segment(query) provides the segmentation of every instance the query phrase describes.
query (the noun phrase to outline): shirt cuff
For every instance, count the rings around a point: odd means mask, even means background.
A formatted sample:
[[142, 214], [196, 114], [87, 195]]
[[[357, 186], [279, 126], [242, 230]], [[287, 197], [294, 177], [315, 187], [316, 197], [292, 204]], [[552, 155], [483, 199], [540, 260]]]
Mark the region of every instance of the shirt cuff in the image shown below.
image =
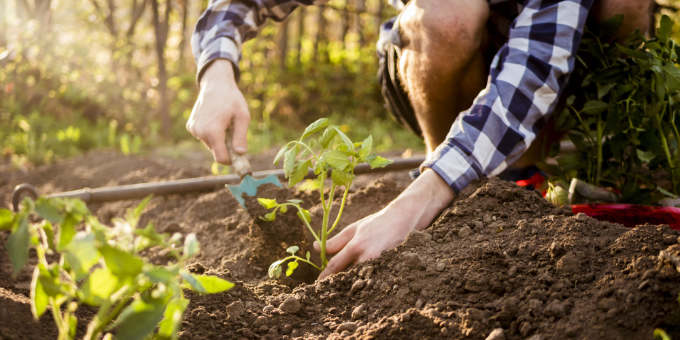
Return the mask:
[[198, 70], [196, 80], [200, 85], [200, 79], [211, 63], [218, 59], [222, 59], [229, 60], [232, 64], [234, 71], [235, 80], [238, 81], [240, 77], [240, 71], [238, 65], [240, 54], [238, 46], [231, 38], [225, 37], [220, 37], [209, 43], [207, 47], [203, 49], [197, 61], [197, 68]]
[[445, 143], [432, 153], [420, 167], [422, 172], [425, 168], [430, 168], [442, 178], [457, 194], [466, 187], [470, 183], [483, 177], [481, 170], [472, 156], [466, 154], [459, 148], [455, 146], [450, 146]]

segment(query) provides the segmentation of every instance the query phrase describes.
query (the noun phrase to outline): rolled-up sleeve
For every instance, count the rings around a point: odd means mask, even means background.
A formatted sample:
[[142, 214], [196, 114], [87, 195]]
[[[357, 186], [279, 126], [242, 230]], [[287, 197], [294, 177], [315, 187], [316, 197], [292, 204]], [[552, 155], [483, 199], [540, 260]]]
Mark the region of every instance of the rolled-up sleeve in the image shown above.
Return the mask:
[[226, 59], [233, 63], [235, 72], [238, 78], [238, 62], [240, 61], [242, 44], [256, 35], [260, 27], [269, 19], [280, 21], [284, 20], [295, 8], [301, 5], [310, 5], [316, 1], [310, 0], [211, 0], [208, 7], [198, 20], [191, 40], [193, 53], [197, 64], [197, 79], [199, 80], [209, 64], [217, 59]]
[[508, 42], [498, 51], [492, 62], [487, 87], [478, 95], [470, 109], [460, 114], [452, 126], [445, 141], [431, 154], [422, 166], [433, 170], [448, 183], [451, 188], [458, 192], [474, 180], [499, 174], [524, 153], [535, 139], [547, 116], [553, 111], [575, 65], [575, 58], [593, 0], [528, 0], [510, 28]]

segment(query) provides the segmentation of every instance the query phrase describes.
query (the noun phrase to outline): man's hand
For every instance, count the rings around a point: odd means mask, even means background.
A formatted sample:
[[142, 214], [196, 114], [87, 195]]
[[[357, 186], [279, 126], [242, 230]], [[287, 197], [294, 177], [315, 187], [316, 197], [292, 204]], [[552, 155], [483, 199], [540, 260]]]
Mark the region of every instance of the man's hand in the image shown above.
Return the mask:
[[[332, 254], [337, 253], [329, 262], [327, 268], [319, 275], [320, 279], [343, 270], [349, 265], [378, 257], [385, 250], [393, 248], [400, 244], [413, 230], [426, 228], [439, 213], [450, 204], [454, 197], [454, 192], [434, 171], [426, 170], [394, 200], [383, 209], [352, 224], [327, 241], [327, 253]], [[316, 242], [314, 248], [319, 249]]]
[[226, 130], [232, 126], [232, 144], [234, 152], [241, 154], [247, 152], [247, 131], [250, 120], [250, 114], [244, 96], [238, 88], [235, 80], [231, 62], [224, 60], [217, 60], [210, 65], [201, 78], [199, 94], [186, 125], [187, 130], [195, 137], [199, 139], [212, 151], [214, 159], [217, 163], [231, 164], [231, 157], [225, 143]]

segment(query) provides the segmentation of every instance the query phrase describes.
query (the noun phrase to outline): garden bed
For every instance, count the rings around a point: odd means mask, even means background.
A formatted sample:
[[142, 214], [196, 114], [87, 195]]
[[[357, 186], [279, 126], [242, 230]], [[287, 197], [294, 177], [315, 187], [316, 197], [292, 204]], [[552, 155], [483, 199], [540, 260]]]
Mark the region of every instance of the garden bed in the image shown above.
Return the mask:
[[[289, 218], [278, 218], [274, 223], [257, 220], [257, 209], [241, 209], [226, 189], [210, 193], [153, 198], [142, 218], [142, 225], [153, 220], [158, 232], [195, 232], [201, 245], [201, 254], [187, 267], [191, 272], [217, 275], [236, 283], [235, 288], [223, 294], [199, 296], [189, 292], [190, 304], [185, 315], [180, 337], [188, 339], [237, 338], [292, 338], [345, 339], [349, 338], [404, 339], [485, 339], [495, 329], [502, 327], [505, 339], [560, 339], [565, 338], [636, 339], [651, 338], [654, 328], [660, 327], [680, 337], [678, 294], [680, 290], [680, 233], [663, 226], [640, 226], [632, 229], [552, 207], [536, 193], [496, 179], [469, 186], [428, 229], [412, 234], [402, 245], [372, 260], [318, 282], [312, 282], [314, 271], [301, 266], [292, 279], [273, 281], [267, 277], [267, 266], [284, 255], [289, 245], [300, 245], [303, 250], [309, 249], [302, 226], [291, 210]], [[0, 191], [4, 206], [8, 206], [12, 186], [28, 181], [44, 192], [206, 175], [207, 169], [164, 159], [121, 156], [101, 151], [23, 173], [1, 165]], [[17, 339], [57, 338], [48, 312], [39, 322], [33, 322], [28, 299], [31, 271], [26, 267], [15, 280], [10, 277], [11, 267], [5, 250], [6, 233], [0, 234], [0, 338]], [[380, 176], [360, 176], [350, 195], [341, 224], [349, 223], [380, 209], [410, 182], [405, 172]], [[106, 223], [139, 202], [132, 201], [90, 205], [90, 209]], [[303, 199], [307, 208], [315, 201], [305, 192], [265, 188], [265, 196]], [[313, 221], [321, 216], [318, 207], [311, 209]]]

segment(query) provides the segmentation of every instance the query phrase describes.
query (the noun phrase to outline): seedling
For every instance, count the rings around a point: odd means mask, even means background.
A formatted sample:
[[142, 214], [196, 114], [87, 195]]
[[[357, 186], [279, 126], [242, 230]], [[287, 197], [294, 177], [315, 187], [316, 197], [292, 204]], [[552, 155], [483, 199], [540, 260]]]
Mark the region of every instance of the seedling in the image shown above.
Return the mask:
[[[278, 164], [282, 159], [284, 172], [291, 187], [301, 182], [311, 168], [316, 177], [311, 186], [319, 193], [323, 214], [320, 228], [316, 229], [311, 226], [311, 213], [301, 206], [302, 201], [293, 199], [281, 203], [273, 199], [257, 198], [260, 204], [271, 211], [261, 218], [266, 221], [274, 221], [278, 213], [286, 213], [290, 207], [297, 210], [297, 215], [320, 246], [320, 265], [310, 260], [310, 251], [305, 252], [305, 257], [298, 256], [299, 246], [291, 246], [286, 250], [290, 255], [271, 264], [268, 273], [271, 278], [280, 278], [283, 264], [287, 264], [286, 277], [291, 275], [302, 261], [321, 271], [325, 269], [328, 262], [326, 250], [326, 243], [330, 234], [337, 228], [343, 212], [351, 185], [355, 178], [354, 169], [358, 163], [367, 162], [372, 169], [387, 166], [391, 161], [372, 153], [373, 140], [371, 135], [361, 142], [355, 143], [337, 126], [329, 124], [328, 119], [322, 118], [309, 125], [298, 140], [291, 141], [282, 148], [275, 157], [274, 164]], [[344, 188], [341, 201], [335, 219], [330, 220], [334, 199], [339, 188]]]
[[[217, 277], [191, 274], [183, 269], [187, 260], [199, 253], [199, 245], [194, 233], [184, 237], [178, 233], [171, 235], [157, 233], [151, 223], [143, 229], [136, 229], [140, 216], [149, 199], [144, 200], [139, 206], [127, 212], [125, 218], [113, 219], [114, 228], [105, 226], [92, 216], [83, 202], [76, 200], [38, 198], [36, 202], [25, 200], [21, 210], [16, 214], [0, 208], [0, 230], [12, 231], [6, 244], [15, 276], [27, 262], [30, 248], [35, 250], [38, 262], [34, 269], [30, 293], [32, 314], [37, 319], [49, 309], [58, 328], [59, 340], [74, 339], [77, 325], [76, 311], [82, 303], [95, 307], [97, 312], [88, 325], [84, 339], [111, 338], [111, 331], [120, 339], [144, 339], [156, 330], [159, 337], [175, 339], [189, 300], [185, 298], [183, 289], [190, 289], [199, 293], [217, 293], [230, 289], [234, 284]], [[142, 252], [151, 248], [162, 257], [173, 259], [164, 265], [155, 264], [141, 256]], [[36, 216], [44, 219], [33, 224]]]
[[674, 25], [669, 17], [664, 15], [661, 19], [654, 38], [647, 39], [639, 33], [632, 34], [626, 41], [614, 43], [600, 37], [612, 35], [621, 24], [622, 17], [613, 18], [608, 24], [599, 26], [600, 32], [586, 32], [578, 56], [578, 65], [572, 77], [580, 91], [567, 99], [565, 111], [560, 115], [556, 125], [568, 129], [570, 138], [576, 147], [577, 153], [563, 155], [558, 158], [559, 167], [554, 169], [566, 183], [575, 177], [597, 186], [611, 187], [621, 194], [623, 201], [634, 203], [654, 203], [664, 197], [677, 197], [680, 193], [680, 115], [676, 115], [680, 110], [680, 46], [670, 38]]

